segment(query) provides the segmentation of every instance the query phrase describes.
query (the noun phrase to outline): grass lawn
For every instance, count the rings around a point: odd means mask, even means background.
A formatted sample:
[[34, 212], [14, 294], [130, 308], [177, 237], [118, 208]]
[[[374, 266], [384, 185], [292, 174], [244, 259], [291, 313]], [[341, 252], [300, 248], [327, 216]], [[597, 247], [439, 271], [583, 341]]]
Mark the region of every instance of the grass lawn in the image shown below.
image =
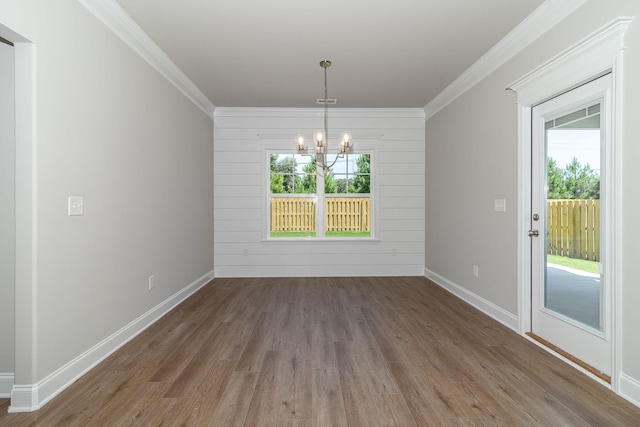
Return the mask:
[[331, 232], [327, 231], [325, 234], [326, 237], [370, 237], [371, 233], [367, 231], [357, 232]]
[[270, 237], [315, 237], [317, 233], [313, 232], [294, 232], [276, 231], [272, 231], [270, 235], [272, 236]]
[[[368, 232], [326, 232], [325, 235], [327, 237], [370, 237], [372, 233]], [[313, 232], [271, 232], [271, 237], [315, 237], [317, 233]]]
[[598, 274], [598, 262], [579, 259], [575, 259], [571, 258], [554, 255], [547, 255], [547, 262], [554, 264], [571, 268], [591, 273]]

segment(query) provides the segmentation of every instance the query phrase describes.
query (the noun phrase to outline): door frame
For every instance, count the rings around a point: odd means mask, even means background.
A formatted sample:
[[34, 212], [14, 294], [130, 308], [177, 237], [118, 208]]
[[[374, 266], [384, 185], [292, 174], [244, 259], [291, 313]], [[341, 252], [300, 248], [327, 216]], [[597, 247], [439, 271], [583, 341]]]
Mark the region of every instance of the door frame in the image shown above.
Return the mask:
[[36, 99], [36, 45], [0, 22], [0, 35], [14, 44], [15, 88], [15, 250], [15, 338], [14, 383], [11, 392], [11, 403], [8, 412], [23, 412], [32, 411], [39, 408], [39, 402], [37, 388], [37, 316], [36, 312], [37, 282], [37, 186]]
[[[624, 44], [624, 34], [633, 18], [620, 16], [514, 82], [506, 88], [517, 93], [518, 129], [518, 229], [517, 237], [518, 257], [518, 332], [587, 375], [618, 392], [620, 387], [621, 359], [622, 355], [621, 346], [622, 305], [619, 283], [621, 275], [621, 181], [621, 149], [622, 67]], [[531, 224], [531, 169], [532, 107], [607, 73], [612, 73], [611, 121], [612, 125], [609, 177], [609, 191], [610, 197], [603, 226], [610, 242], [602, 248], [611, 287], [611, 302], [612, 322], [611, 347], [612, 360], [610, 385], [577, 364], [529, 338], [524, 333], [531, 331], [531, 239], [527, 234]]]

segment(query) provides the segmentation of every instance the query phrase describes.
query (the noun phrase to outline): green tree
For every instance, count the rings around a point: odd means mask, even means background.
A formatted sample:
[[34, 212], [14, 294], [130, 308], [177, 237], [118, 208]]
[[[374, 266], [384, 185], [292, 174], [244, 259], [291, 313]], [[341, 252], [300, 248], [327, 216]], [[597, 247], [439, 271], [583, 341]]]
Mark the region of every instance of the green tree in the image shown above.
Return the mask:
[[370, 193], [370, 154], [361, 154], [356, 160], [356, 174], [355, 178], [351, 180], [349, 187], [349, 193]]
[[302, 180], [301, 188], [303, 193], [312, 194], [316, 194], [316, 156], [313, 156], [310, 163], [306, 165], [303, 169], [305, 174]]
[[564, 171], [558, 167], [555, 159], [548, 157], [547, 168], [547, 176], [548, 190], [547, 197], [550, 199], [559, 199], [566, 198], [566, 188], [564, 180]]
[[270, 172], [270, 190], [272, 194], [277, 194], [284, 193], [284, 180], [283, 175], [279, 174], [276, 174], [272, 169]]
[[330, 194], [337, 193], [338, 191], [338, 187], [335, 179], [334, 178], [333, 173], [329, 171], [325, 176], [324, 181], [324, 185], [325, 189], [324, 190], [325, 194]]
[[290, 155], [281, 156], [277, 154], [270, 154], [270, 173], [271, 185], [270, 185], [272, 193], [298, 193], [302, 192], [300, 188], [302, 180], [296, 173], [296, 168], [297, 164], [294, 156]]
[[547, 168], [548, 199], [600, 199], [600, 177], [598, 173], [592, 169], [589, 164], [582, 166], [575, 156], [570, 163], [563, 169], [560, 169], [554, 159], [548, 157]]
[[564, 174], [564, 180], [569, 198], [576, 199], [599, 199], [600, 193], [600, 179], [598, 174], [593, 170], [589, 164], [582, 166], [575, 156], [570, 163], [566, 166]]
[[337, 187], [337, 193], [343, 194], [348, 192], [347, 191], [348, 187], [346, 178], [343, 178], [339, 179], [334, 179], [335, 182]]
[[[316, 156], [313, 156], [310, 163], [303, 168], [305, 175], [302, 181], [302, 188], [304, 193], [316, 193], [317, 178], [316, 165]], [[333, 174], [330, 172], [326, 174], [324, 181], [324, 190], [325, 194], [336, 193], [338, 192], [338, 187], [335, 181]]]

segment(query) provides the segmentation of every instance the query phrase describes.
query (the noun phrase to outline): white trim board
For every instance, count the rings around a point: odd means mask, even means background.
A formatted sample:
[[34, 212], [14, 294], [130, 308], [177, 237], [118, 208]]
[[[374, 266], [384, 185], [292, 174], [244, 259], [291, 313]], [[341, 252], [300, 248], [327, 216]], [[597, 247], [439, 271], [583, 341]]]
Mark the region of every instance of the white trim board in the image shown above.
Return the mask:
[[189, 78], [122, 8], [115, 0], [77, 0], [100, 21], [110, 29], [142, 58], [147, 62], [212, 119], [215, 106], [207, 97]]
[[26, 383], [35, 382], [37, 369], [35, 356], [37, 331], [36, 313], [37, 301], [37, 266], [38, 180], [36, 164], [38, 156], [36, 116], [36, 46], [31, 43], [14, 43], [15, 61], [15, 149], [15, 175], [15, 235], [16, 241], [15, 264], [15, 330], [20, 332], [15, 335], [15, 346], [14, 369], [15, 378]]
[[[215, 118], [230, 117], [269, 118], [315, 118], [324, 116], [324, 109], [320, 108], [289, 108], [267, 107], [217, 107], [214, 113]], [[425, 116], [423, 108], [330, 108], [328, 118], [357, 118], [361, 117], [366, 118], [417, 118], [424, 119]]]
[[640, 407], [640, 381], [637, 380], [621, 372], [619, 380], [619, 394], [624, 398], [635, 405]]
[[625, 32], [632, 21], [634, 17], [618, 17], [572, 46], [509, 85], [506, 89], [518, 92], [518, 104], [530, 106], [541, 102], [560, 93], [568, 90], [612, 69], [619, 51], [624, 49], [623, 37]]
[[441, 92], [432, 99], [424, 108], [427, 120], [433, 116], [505, 63], [514, 56], [538, 38], [560, 22], [584, 4], [588, 0], [547, 0], [538, 8], [462, 74]]
[[214, 272], [211, 271], [202, 276], [105, 339], [54, 372], [36, 384], [14, 385], [11, 394], [11, 405], [8, 412], [29, 412], [37, 410], [72, 384], [79, 378], [158, 320], [171, 310], [193, 294], [214, 278]]
[[9, 398], [11, 394], [11, 390], [14, 384], [14, 373], [0, 373], [0, 398]]
[[451, 293], [492, 318], [514, 331], [517, 331], [517, 317], [511, 313], [457, 284], [426, 268], [424, 270], [424, 276]]

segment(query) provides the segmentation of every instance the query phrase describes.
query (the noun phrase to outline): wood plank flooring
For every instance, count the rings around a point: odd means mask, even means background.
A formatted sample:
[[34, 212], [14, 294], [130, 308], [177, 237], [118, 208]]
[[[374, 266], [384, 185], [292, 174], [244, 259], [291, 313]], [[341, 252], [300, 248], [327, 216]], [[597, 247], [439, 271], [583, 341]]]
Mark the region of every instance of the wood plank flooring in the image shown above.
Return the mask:
[[533, 425], [556, 426], [640, 426], [640, 409], [423, 278], [363, 278], [216, 279], [69, 387], [39, 411], [26, 414], [7, 414], [9, 399], [0, 399], [0, 426], [156, 426], [273, 426], [277, 427], [364, 426], [526, 426]]

